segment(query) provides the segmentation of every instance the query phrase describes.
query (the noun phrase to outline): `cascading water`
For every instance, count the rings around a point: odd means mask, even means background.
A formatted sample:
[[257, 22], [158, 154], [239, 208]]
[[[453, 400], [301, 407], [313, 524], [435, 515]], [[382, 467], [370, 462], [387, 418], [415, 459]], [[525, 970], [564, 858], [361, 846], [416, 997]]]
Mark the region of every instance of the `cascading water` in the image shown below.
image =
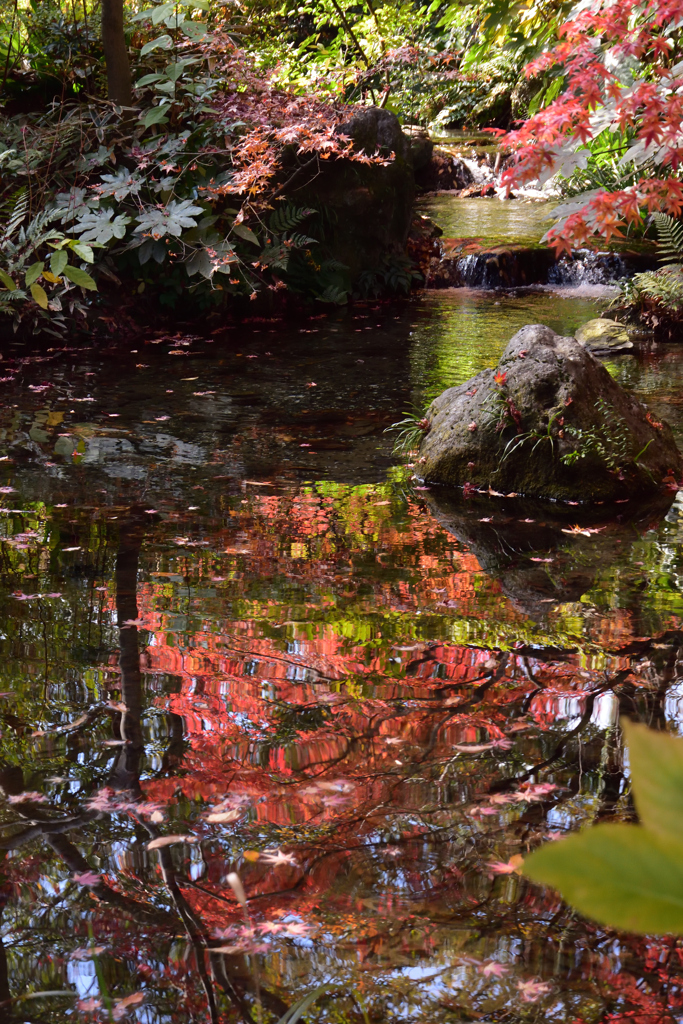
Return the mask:
[[607, 284], [612, 283], [633, 275], [622, 257], [615, 253], [596, 253], [585, 249], [576, 251], [571, 258], [564, 256], [551, 267], [548, 273], [548, 284], [573, 286]]

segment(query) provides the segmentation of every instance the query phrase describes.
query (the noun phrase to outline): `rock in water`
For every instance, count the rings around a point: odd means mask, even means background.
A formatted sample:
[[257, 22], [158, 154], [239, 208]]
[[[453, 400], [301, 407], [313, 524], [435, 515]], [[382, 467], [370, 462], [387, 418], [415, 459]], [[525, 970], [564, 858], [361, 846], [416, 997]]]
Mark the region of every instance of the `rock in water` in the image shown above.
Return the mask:
[[447, 390], [434, 401], [426, 412], [428, 427], [420, 449], [419, 474], [428, 482], [570, 501], [607, 501], [651, 493], [680, 479], [683, 463], [669, 426], [658, 421], [645, 406], [616, 383], [601, 363], [574, 338], [560, 336], [541, 324], [523, 327], [509, 342], [495, 370], [485, 370], [461, 386]]
[[575, 336], [577, 341], [592, 352], [618, 352], [631, 350], [635, 347], [630, 339], [628, 330], [619, 322], [608, 319], [597, 318], [589, 321], [581, 326], [576, 332]]

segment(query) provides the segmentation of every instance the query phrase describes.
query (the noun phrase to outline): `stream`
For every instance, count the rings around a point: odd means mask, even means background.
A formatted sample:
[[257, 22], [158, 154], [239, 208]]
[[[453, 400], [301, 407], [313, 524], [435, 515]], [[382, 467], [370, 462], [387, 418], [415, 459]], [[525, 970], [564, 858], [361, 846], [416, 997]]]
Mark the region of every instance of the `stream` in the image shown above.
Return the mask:
[[[583, 531], [588, 512], [493, 496], [466, 500], [418, 485], [386, 427], [496, 361], [512, 334], [527, 322], [569, 333], [605, 308], [608, 292], [598, 285], [534, 290], [446, 289], [393, 306], [372, 303], [314, 317], [295, 326], [267, 318], [205, 334], [156, 332], [106, 348], [8, 348], [0, 365], [0, 676], [0, 1019], [7, 1024], [130, 1021], [158, 1024], [279, 1021], [360, 1022], [664, 1022], [683, 1021], [682, 950], [676, 940], [621, 935], [581, 918], [554, 894], [522, 879], [510, 859], [590, 822], [634, 817], [617, 718], [623, 713], [676, 733], [683, 729], [683, 492]], [[671, 424], [683, 446], [683, 350], [661, 345], [608, 360], [608, 370]]]

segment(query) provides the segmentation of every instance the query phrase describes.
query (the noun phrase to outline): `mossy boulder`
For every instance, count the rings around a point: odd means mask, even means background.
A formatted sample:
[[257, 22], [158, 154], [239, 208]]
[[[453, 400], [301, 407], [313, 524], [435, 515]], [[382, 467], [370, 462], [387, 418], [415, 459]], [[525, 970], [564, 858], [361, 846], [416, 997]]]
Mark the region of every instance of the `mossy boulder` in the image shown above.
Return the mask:
[[582, 325], [575, 333], [577, 341], [592, 352], [600, 353], [628, 351], [633, 349], [634, 345], [630, 338], [628, 330], [620, 323], [611, 319], [595, 318]]
[[683, 464], [669, 425], [659, 422], [640, 401], [619, 386], [602, 364], [574, 338], [560, 336], [544, 325], [523, 327], [509, 342], [496, 369], [487, 369], [459, 387], [448, 389], [430, 405], [425, 418], [428, 424], [418, 457], [418, 475], [430, 483], [576, 502], [621, 500], [628, 497], [651, 494], [680, 480]]

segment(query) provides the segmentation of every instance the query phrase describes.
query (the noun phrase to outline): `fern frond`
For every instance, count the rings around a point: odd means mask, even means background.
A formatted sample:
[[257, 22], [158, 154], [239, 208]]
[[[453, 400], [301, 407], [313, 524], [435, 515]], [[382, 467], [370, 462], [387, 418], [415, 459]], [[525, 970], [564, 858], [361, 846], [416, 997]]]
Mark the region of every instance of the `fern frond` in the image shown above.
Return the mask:
[[679, 263], [683, 261], [683, 222], [677, 220], [666, 214], [655, 212], [653, 216], [658, 236], [658, 248], [660, 259], [666, 263]]
[[304, 207], [299, 208], [290, 203], [275, 210], [270, 218], [269, 227], [272, 232], [282, 235], [286, 232], [291, 231], [296, 227], [304, 220], [315, 212], [314, 210]]
[[7, 203], [4, 204], [1, 213], [8, 211], [9, 215], [7, 222], [0, 236], [0, 244], [10, 238], [14, 233], [26, 215], [28, 208], [28, 199], [26, 187], [22, 187], [12, 194]]

